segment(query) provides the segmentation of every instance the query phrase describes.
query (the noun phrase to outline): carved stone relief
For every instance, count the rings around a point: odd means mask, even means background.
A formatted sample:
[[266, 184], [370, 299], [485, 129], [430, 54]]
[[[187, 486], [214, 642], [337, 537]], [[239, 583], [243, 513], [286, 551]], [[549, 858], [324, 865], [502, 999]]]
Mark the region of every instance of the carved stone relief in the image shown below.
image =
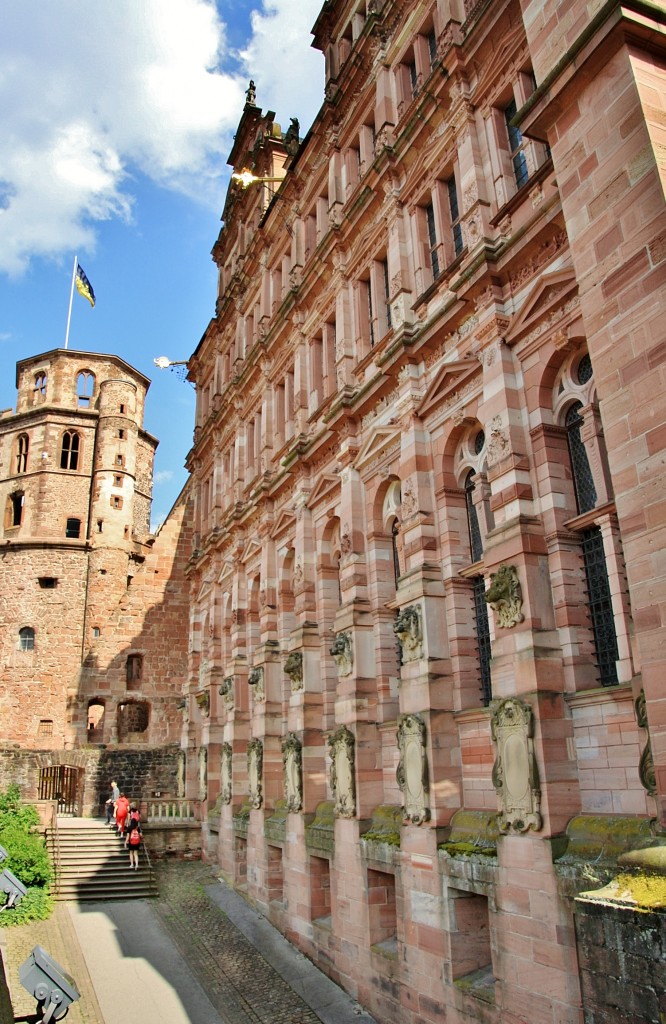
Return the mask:
[[248, 776], [249, 798], [251, 808], [258, 809], [262, 806], [263, 800], [262, 782], [263, 768], [263, 745], [261, 740], [257, 739], [252, 739], [248, 745], [247, 758]]
[[221, 752], [221, 799], [223, 803], [227, 805], [231, 802], [232, 796], [232, 747], [230, 743], [223, 742]]
[[425, 741], [426, 737], [426, 727], [419, 715], [408, 714], [401, 717], [397, 734], [400, 758], [396, 774], [396, 778], [403, 797], [403, 816], [415, 824], [421, 824], [428, 821], [431, 815], [427, 803], [428, 781], [427, 761]]
[[352, 673], [353, 667], [353, 656], [352, 637], [350, 632], [345, 631], [338, 634], [330, 649], [330, 653], [336, 663], [339, 678], [348, 676]]
[[510, 452], [510, 445], [508, 436], [502, 428], [502, 420], [500, 415], [494, 417], [490, 425], [487, 449], [487, 460], [489, 466], [494, 465]]
[[292, 693], [300, 691], [304, 689], [303, 666], [303, 654], [299, 651], [293, 651], [288, 656], [285, 662], [284, 670], [291, 680], [291, 689]]
[[208, 690], [198, 693], [195, 698], [198, 707], [202, 717], [206, 718], [209, 716], [210, 708], [210, 695]]
[[423, 632], [420, 606], [411, 604], [400, 611], [393, 626], [393, 630], [401, 646], [402, 658], [402, 664], [407, 663], [423, 657]]
[[199, 790], [199, 799], [203, 801], [207, 799], [207, 748], [201, 747], [198, 753], [198, 768]]
[[491, 583], [485, 595], [486, 601], [493, 610], [499, 627], [504, 628], [511, 628], [525, 620], [522, 611], [522, 593], [515, 566], [504, 564], [490, 576]]
[[353, 733], [343, 725], [331, 735], [328, 741], [331, 759], [331, 787], [335, 797], [335, 813], [341, 817], [354, 818], [356, 811], [355, 769], [355, 739]]
[[534, 723], [532, 706], [516, 698], [508, 698], [499, 702], [494, 709], [491, 721], [492, 740], [498, 745], [492, 776], [499, 801], [498, 825], [501, 832], [523, 833], [529, 830], [539, 831], [542, 826], [538, 769], [533, 743]]
[[248, 684], [253, 688], [254, 698], [257, 702], [263, 701], [265, 697], [264, 670], [263, 666], [259, 666], [254, 668], [249, 672], [248, 679]]
[[[650, 796], [656, 796], [657, 789], [655, 765], [652, 753], [649, 731], [647, 741], [641, 755], [639, 765], [639, 776], [641, 783]], [[635, 711], [637, 723], [640, 728], [648, 730], [647, 708], [644, 690], [642, 688], [635, 702]]]
[[285, 793], [287, 809], [291, 812], [299, 812], [303, 807], [302, 760], [302, 745], [295, 733], [290, 733], [282, 744], [283, 769]]

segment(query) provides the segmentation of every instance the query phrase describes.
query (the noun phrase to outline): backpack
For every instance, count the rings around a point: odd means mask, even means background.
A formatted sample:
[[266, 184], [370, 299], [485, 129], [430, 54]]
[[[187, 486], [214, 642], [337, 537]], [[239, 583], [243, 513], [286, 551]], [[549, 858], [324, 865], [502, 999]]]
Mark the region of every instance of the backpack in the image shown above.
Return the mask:
[[141, 841], [140, 818], [138, 811], [135, 811], [131, 813], [128, 825], [128, 844], [135, 847], [139, 845]]

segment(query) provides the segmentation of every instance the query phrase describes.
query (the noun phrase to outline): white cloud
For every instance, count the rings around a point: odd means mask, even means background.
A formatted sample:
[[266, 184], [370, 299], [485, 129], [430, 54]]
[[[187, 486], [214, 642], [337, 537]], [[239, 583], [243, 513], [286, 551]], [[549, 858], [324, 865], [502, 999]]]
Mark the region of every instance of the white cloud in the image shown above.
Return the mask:
[[320, 8], [320, 0], [274, 0], [252, 15], [253, 34], [240, 55], [229, 52], [225, 27], [212, 0], [115, 0], [110, 4], [81, 4], [79, 0], [25, 0], [5, 6], [0, 44], [0, 107], [3, 111], [3, 130], [0, 134], [0, 270], [15, 276], [25, 270], [31, 257], [94, 249], [96, 222], [112, 218], [131, 219], [133, 206], [132, 175], [138, 172], [162, 186], [220, 206], [220, 183], [250, 76], [257, 83], [257, 102], [278, 112], [278, 121], [297, 115], [306, 130], [321, 101], [323, 82], [322, 56], [310, 50], [310, 29]]
[[262, 11], [252, 11], [252, 36], [241, 54], [248, 76], [254, 80], [257, 88], [257, 104], [276, 111], [278, 120], [284, 129], [288, 125], [290, 116], [300, 118], [301, 137], [307, 132], [324, 99], [324, 70], [322, 53], [311, 48], [311, 30], [322, 6], [322, 0], [265, 0]]
[[169, 470], [156, 471], [153, 477], [153, 482], [155, 486], [157, 486], [165, 482], [171, 481], [174, 475], [173, 471]]

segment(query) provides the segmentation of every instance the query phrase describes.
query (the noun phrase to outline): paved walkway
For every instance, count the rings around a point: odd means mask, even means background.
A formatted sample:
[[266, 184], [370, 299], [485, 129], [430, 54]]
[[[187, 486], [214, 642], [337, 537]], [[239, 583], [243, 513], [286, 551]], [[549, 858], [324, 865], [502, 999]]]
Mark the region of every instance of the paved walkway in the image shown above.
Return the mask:
[[173, 862], [158, 867], [159, 899], [81, 904], [59, 904], [50, 921], [0, 930], [0, 941], [17, 1016], [34, 1013], [35, 1003], [18, 982], [18, 968], [38, 943], [74, 977], [82, 997], [70, 1009], [67, 1024], [305, 1024], [376, 1024], [371, 1017], [281, 936], [262, 916], [212, 874], [208, 867], [196, 862]]

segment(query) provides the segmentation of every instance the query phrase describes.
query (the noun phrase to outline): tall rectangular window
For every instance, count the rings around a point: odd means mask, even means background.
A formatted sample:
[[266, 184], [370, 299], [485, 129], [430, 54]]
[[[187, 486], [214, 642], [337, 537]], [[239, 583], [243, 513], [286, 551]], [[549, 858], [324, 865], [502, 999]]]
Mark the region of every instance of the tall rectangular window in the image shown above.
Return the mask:
[[458, 196], [455, 177], [451, 177], [446, 183], [448, 196], [451, 221], [451, 228], [454, 252], [455, 256], [459, 256], [463, 249], [463, 239], [460, 218]]
[[529, 174], [526, 158], [523, 149], [523, 138], [520, 129], [511, 123], [517, 112], [516, 102], [513, 98], [504, 111], [506, 125], [509, 142], [510, 153], [517, 189], [527, 182]]
[[436, 227], [435, 212], [433, 203], [431, 200], [425, 208], [428, 243], [433, 279], [437, 280], [441, 274]]

